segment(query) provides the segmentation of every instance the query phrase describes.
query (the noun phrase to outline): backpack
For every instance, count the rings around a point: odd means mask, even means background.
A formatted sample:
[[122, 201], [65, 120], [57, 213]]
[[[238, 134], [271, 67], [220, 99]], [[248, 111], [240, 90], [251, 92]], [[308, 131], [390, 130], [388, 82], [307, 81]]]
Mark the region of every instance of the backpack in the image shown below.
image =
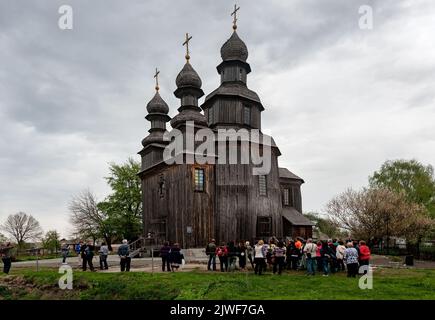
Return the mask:
[[217, 254], [219, 257], [224, 255], [225, 252], [223, 248], [221, 247], [219, 247], [217, 251]]

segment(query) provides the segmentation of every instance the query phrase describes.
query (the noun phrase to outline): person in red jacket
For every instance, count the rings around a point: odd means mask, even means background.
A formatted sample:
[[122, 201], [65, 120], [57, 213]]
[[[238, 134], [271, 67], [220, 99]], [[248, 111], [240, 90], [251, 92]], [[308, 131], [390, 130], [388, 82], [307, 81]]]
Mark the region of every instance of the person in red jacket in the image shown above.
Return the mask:
[[361, 240], [359, 243], [359, 262], [360, 266], [365, 265], [369, 265], [370, 257], [370, 250], [369, 248], [364, 241]]
[[218, 257], [220, 262], [220, 266], [221, 272], [228, 271], [228, 249], [225, 243], [226, 242], [222, 242], [220, 246], [216, 248], [216, 250], [215, 252]]

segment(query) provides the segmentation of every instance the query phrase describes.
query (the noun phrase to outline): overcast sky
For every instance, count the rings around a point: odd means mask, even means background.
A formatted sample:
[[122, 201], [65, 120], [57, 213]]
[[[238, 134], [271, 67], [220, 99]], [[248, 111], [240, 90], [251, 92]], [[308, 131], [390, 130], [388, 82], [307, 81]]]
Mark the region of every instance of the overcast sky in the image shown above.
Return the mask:
[[[220, 48], [232, 33], [230, 13], [235, 1], [197, 0], [169, 1], [73, 0], [31, 1], [1, 0], [0, 9], [0, 223], [10, 214], [23, 210], [38, 219], [45, 231], [57, 228], [65, 237], [69, 234], [68, 203], [73, 195], [88, 187], [102, 200], [109, 191], [103, 178], [108, 175], [108, 162], [124, 162], [129, 156], [139, 160], [138, 152], [148, 129], [145, 106], [154, 94], [154, 68], [159, 67], [161, 94], [171, 107], [170, 116], [175, 115], [180, 102], [173, 96], [176, 76], [184, 64], [184, 49], [181, 45], [185, 32], [191, 33], [191, 62], [203, 81], [203, 89], [207, 95], [220, 84], [215, 67], [221, 62]], [[258, 93], [265, 107], [262, 117], [262, 127], [272, 134], [282, 153], [279, 163], [305, 179], [302, 191], [304, 211], [322, 211], [330, 198], [350, 187], [358, 188], [367, 184], [367, 177], [387, 159], [414, 158], [426, 164], [435, 164], [435, 2], [431, 0], [345, 0], [279, 0], [267, 1], [239, 0], [238, 35], [247, 43], [252, 71], [248, 80], [249, 87]], [[73, 7], [73, 30], [62, 30], [58, 27], [59, 7], [67, 3]], [[359, 6], [373, 5], [373, 30], [359, 29]]]

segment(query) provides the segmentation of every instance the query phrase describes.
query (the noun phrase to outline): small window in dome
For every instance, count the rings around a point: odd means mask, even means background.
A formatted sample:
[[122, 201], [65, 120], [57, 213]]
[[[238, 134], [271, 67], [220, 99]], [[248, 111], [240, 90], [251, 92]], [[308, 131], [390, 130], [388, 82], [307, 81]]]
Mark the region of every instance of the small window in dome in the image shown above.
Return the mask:
[[251, 124], [251, 111], [250, 107], [249, 107], [245, 105], [244, 108], [244, 124], [249, 125]]

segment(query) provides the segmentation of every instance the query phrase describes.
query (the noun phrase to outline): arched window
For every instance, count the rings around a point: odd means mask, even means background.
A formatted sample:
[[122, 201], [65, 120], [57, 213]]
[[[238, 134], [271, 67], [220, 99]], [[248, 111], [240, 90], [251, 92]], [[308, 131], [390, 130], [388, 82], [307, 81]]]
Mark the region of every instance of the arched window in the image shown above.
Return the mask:
[[194, 183], [195, 189], [193, 189], [197, 192], [204, 192], [205, 190], [205, 178], [204, 169], [200, 168], [195, 168], [194, 175]]

